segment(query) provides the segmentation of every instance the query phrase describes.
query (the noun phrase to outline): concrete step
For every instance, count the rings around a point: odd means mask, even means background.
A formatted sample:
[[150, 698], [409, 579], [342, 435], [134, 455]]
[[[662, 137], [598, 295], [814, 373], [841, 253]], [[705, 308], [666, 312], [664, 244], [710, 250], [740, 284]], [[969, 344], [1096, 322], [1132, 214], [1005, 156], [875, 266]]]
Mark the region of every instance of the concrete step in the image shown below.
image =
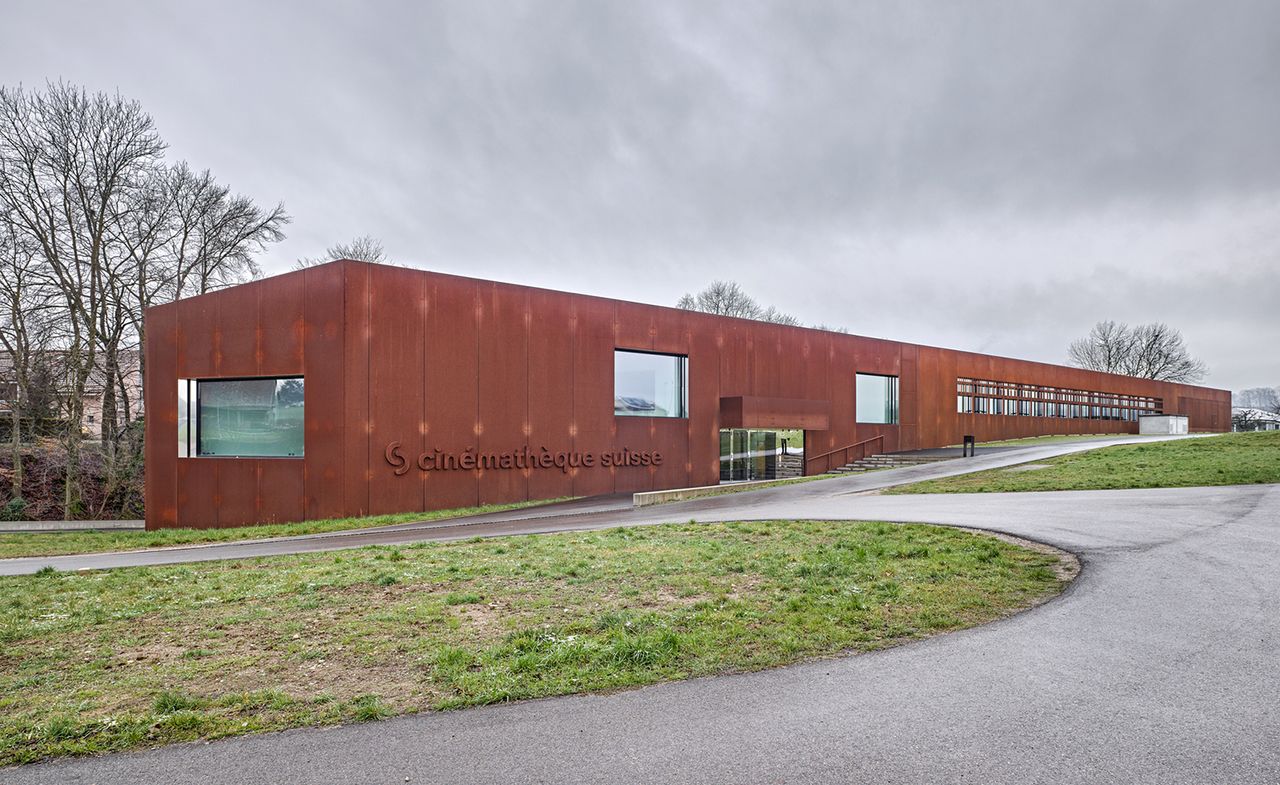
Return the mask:
[[890, 454], [878, 454], [851, 462], [835, 469], [836, 472], [845, 473], [859, 473], [874, 469], [893, 468], [921, 465], [951, 459], [944, 457], [912, 456], [902, 456]]

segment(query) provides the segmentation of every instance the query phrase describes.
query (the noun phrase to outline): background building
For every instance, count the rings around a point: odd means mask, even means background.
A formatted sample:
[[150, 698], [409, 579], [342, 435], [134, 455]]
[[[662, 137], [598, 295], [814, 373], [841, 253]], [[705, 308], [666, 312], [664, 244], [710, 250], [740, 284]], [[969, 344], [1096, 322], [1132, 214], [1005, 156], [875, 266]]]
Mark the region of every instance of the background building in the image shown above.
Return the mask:
[[1265, 430], [1280, 430], [1280, 413], [1270, 411], [1262, 409], [1247, 407], [1232, 407], [1232, 431], [1245, 432]]
[[[69, 397], [73, 394], [63, 360], [66, 353], [62, 350], [46, 350], [37, 358], [44, 370], [37, 383], [40, 388], [40, 416], [52, 422], [60, 421]], [[121, 349], [115, 354], [119, 367], [115, 379], [117, 425], [121, 426], [143, 415], [144, 404], [140, 368], [141, 353], [134, 349]], [[81, 429], [83, 436], [89, 439], [97, 439], [101, 436], [106, 374], [96, 367], [89, 373], [82, 402], [84, 413]], [[20, 394], [12, 356], [8, 352], [0, 351], [0, 431], [7, 435], [9, 431], [8, 420]], [[32, 416], [30, 402], [18, 408], [25, 420]]]

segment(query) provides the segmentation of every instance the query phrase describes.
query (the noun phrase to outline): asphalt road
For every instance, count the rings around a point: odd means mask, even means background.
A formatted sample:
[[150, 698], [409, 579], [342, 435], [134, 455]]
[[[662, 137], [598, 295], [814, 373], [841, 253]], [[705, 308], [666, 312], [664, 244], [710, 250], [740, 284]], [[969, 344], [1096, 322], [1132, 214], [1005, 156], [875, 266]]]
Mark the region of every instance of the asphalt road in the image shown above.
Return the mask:
[[881, 496], [839, 492], [798, 494], [826, 482], [740, 497], [741, 506], [696, 517], [801, 517], [931, 521], [995, 529], [1058, 545], [1081, 555], [1085, 570], [1062, 597], [1008, 620], [877, 653], [826, 660], [759, 673], [700, 679], [608, 695], [552, 699], [321, 730], [297, 731], [0, 771], [0, 781], [19, 783], [859, 783], [1278, 783], [1280, 775], [1280, 486], [946, 496]]

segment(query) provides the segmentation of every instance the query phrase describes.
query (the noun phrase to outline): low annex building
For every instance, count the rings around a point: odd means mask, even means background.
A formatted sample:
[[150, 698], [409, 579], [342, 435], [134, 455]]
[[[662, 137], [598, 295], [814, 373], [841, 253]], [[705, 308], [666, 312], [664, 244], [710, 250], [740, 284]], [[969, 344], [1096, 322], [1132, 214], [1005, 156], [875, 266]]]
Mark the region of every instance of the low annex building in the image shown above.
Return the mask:
[[1231, 423], [1229, 391], [1147, 380], [985, 355], [344, 260], [147, 309], [145, 355], [147, 528], [234, 526], [695, 486], [768, 475], [787, 462], [804, 475], [824, 472], [866, 455], [956, 444], [968, 433], [985, 440], [1049, 434], [1137, 432], [1140, 415], [1185, 414], [1193, 431], [1226, 431]]

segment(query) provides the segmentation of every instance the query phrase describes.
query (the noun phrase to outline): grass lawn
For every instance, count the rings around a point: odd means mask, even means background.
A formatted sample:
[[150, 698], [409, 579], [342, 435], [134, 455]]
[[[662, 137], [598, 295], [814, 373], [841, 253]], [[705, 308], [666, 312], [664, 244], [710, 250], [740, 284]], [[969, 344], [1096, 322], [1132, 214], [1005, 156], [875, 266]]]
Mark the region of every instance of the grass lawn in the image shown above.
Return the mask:
[[1027, 470], [1011, 467], [900, 486], [882, 491], [887, 494], [995, 492], [1142, 488], [1229, 485], [1280, 482], [1280, 431], [1249, 433], [1235, 433], [1211, 437], [1116, 446], [1045, 460], [1045, 468]]
[[33, 532], [0, 533], [0, 558], [59, 555], [128, 550], [289, 536], [382, 526], [402, 523], [437, 520], [518, 509], [565, 501], [567, 497], [560, 499], [353, 518], [330, 519], [282, 524], [272, 524], [216, 529], [167, 529], [151, 531], [130, 530], [112, 531]]
[[794, 521], [660, 526], [443, 543], [187, 565], [0, 578], [0, 765], [293, 727], [370, 720], [403, 713], [628, 687], [701, 675], [766, 668], [817, 656], [873, 650], [999, 618], [1055, 595], [1062, 587], [1059, 557], [972, 532], [935, 526]]

